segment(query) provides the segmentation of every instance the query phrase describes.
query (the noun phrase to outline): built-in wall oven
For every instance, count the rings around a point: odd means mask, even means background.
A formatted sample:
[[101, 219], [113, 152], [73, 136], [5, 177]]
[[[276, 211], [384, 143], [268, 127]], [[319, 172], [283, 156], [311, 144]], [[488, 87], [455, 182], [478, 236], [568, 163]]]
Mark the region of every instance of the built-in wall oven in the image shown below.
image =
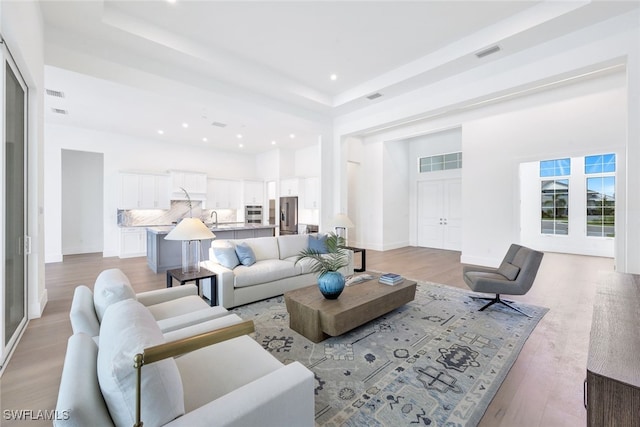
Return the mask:
[[263, 207], [259, 205], [246, 205], [245, 208], [245, 223], [250, 224], [261, 224], [263, 219]]

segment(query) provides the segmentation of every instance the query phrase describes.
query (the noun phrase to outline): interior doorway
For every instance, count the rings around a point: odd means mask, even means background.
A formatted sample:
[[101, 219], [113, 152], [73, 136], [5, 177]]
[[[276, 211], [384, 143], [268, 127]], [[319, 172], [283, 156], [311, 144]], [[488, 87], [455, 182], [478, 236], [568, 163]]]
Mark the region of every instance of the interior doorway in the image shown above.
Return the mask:
[[104, 155], [99, 153], [71, 150], [62, 150], [61, 156], [62, 166], [62, 255], [102, 252], [104, 244], [104, 196]]

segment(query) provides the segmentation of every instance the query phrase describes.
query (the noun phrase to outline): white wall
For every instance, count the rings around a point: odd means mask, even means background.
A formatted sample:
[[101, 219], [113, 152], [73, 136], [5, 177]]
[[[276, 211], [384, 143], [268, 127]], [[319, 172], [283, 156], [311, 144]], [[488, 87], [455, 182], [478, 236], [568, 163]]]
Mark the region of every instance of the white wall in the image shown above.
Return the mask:
[[103, 162], [103, 155], [99, 153], [90, 153], [85, 151], [67, 150], [62, 150], [62, 249], [62, 255], [102, 252], [103, 248], [103, 193], [104, 185]]
[[32, 244], [32, 252], [28, 259], [28, 318], [39, 318], [47, 302], [47, 295], [45, 287], [45, 279], [43, 250], [44, 246], [44, 221], [43, 178], [41, 172], [44, 160], [43, 153], [44, 115], [43, 111], [44, 75], [44, 48], [43, 21], [38, 2], [0, 2], [0, 31], [28, 87], [28, 137], [29, 141], [28, 156], [28, 209], [27, 214], [28, 230]]
[[[502, 106], [507, 111], [463, 123], [463, 229], [462, 262], [494, 266], [504, 254], [510, 244], [520, 240], [520, 211], [519, 166], [525, 162], [608, 152], [624, 153], [626, 141], [626, 78], [624, 73], [618, 73], [507, 103]], [[618, 164], [625, 164], [625, 155], [619, 155]], [[624, 171], [619, 178], [624, 179]]]
[[62, 261], [61, 210], [61, 149], [90, 151], [104, 154], [104, 241], [103, 256], [117, 256], [119, 252], [119, 233], [117, 225], [118, 171], [129, 170], [152, 172], [161, 172], [173, 169], [194, 171], [207, 173], [211, 177], [235, 179], [256, 178], [255, 156], [222, 152], [203, 148], [187, 146], [177, 149], [175, 145], [159, 143], [153, 140], [145, 140], [123, 135], [55, 125], [46, 125], [47, 138], [45, 147], [46, 161], [44, 168], [46, 198], [44, 203], [47, 211], [46, 222], [47, 235], [45, 253], [46, 262]]
[[409, 178], [410, 174], [409, 159], [409, 144], [401, 141], [391, 141], [383, 143], [383, 167], [381, 168], [383, 176], [383, 249], [388, 250], [408, 246], [409, 242]]
[[[640, 121], [632, 119], [640, 114], [640, 27], [637, 11], [595, 25], [516, 54], [510, 55], [402, 96], [374, 103], [369, 107], [337, 117], [334, 122], [336, 139], [367, 134], [362, 169], [370, 185], [367, 219], [363, 223], [368, 234], [362, 238], [372, 248], [384, 247], [382, 233], [383, 211], [377, 208], [384, 205], [384, 200], [376, 200], [383, 185], [377, 178], [375, 165], [380, 163], [382, 141], [398, 140], [458, 126], [462, 127], [464, 170], [471, 156], [476, 156], [476, 162], [484, 162], [482, 173], [498, 165], [498, 174], [508, 181], [499, 183], [499, 187], [508, 196], [498, 207], [498, 217], [506, 221], [492, 219], [491, 223], [500, 227], [488, 242], [486, 233], [473, 231], [478, 227], [487, 227], [477, 221], [468, 223], [465, 216], [463, 261], [495, 265], [504, 254], [506, 241], [518, 241], [517, 180], [517, 164], [542, 154], [547, 158], [558, 153], [604, 150], [611, 144], [630, 152], [630, 160], [640, 160]], [[616, 265], [621, 271], [640, 272], [640, 197], [634, 189], [640, 181], [640, 168], [628, 169], [623, 165], [619, 172], [619, 197], [617, 201], [627, 228], [616, 235]], [[624, 107], [615, 109], [617, 116], [610, 121], [610, 111], [601, 115], [586, 111], [590, 124], [575, 116], [571, 109], [581, 109], [582, 99], [588, 100], [591, 93], [597, 94], [603, 89], [589, 82], [589, 78], [607, 81], [606, 71], [588, 76], [584, 74], [617, 65], [618, 83], [626, 77], [627, 81], [609, 100]], [[582, 147], [582, 141], [567, 137], [565, 126], [559, 122], [566, 110], [581, 135], [585, 129], [598, 128], [592, 136], [601, 135], [616, 127], [613, 137], [617, 138], [621, 128], [622, 139], [611, 140], [608, 136], [589, 147]], [[463, 204], [469, 212], [474, 199], [466, 200], [465, 195], [483, 191], [483, 184], [495, 184], [495, 180], [478, 177], [479, 167], [472, 162], [473, 173], [463, 180]], [[551, 119], [549, 125], [521, 111], [517, 117], [522, 128], [519, 132], [505, 118], [509, 111], [520, 109], [532, 102], [529, 106], [549, 104], [547, 112], [538, 111], [542, 117]], [[533, 146], [521, 146], [521, 135], [533, 131], [542, 140], [544, 148], [535, 149], [541, 141], [535, 141]], [[572, 77], [572, 82], [585, 82], [571, 86], [577, 92], [567, 93], [565, 88], [549, 83]], [[520, 105], [517, 97], [492, 99], [516, 91], [524, 104]], [[604, 108], [590, 103], [590, 110]], [[562, 99], [567, 96], [573, 99], [563, 104]], [[346, 153], [341, 160], [345, 165], [348, 160]], [[504, 168], [510, 169], [510, 175], [504, 176]], [[507, 129], [515, 133], [506, 138]], [[501, 138], [501, 145], [491, 138]], [[476, 146], [487, 141], [487, 147]], [[545, 144], [550, 138], [555, 144]], [[475, 186], [470, 188], [469, 179]], [[622, 198], [627, 192], [628, 200]]]

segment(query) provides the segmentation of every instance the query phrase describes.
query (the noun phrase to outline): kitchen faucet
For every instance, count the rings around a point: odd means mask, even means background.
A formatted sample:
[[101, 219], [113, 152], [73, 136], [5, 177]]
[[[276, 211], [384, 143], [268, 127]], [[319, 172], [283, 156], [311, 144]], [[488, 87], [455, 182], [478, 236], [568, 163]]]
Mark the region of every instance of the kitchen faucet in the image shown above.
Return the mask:
[[214, 224], [217, 228], [218, 224], [218, 218], [217, 213], [214, 209], [211, 213], [210, 218], [214, 218], [213, 217], [215, 213], [215, 220]]

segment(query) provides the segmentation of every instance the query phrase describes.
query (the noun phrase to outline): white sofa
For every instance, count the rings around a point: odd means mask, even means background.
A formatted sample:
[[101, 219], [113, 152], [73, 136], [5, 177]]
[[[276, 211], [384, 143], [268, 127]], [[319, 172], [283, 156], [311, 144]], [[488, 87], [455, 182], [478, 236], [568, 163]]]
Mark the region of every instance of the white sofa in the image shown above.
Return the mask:
[[[222, 307], [211, 307], [198, 295], [196, 285], [190, 284], [177, 287], [166, 288], [135, 294], [127, 276], [120, 269], [109, 269], [100, 273], [94, 285], [94, 291], [83, 285], [76, 287], [73, 298], [70, 313], [70, 319], [73, 332], [77, 333], [81, 332], [93, 337], [98, 337], [103, 315], [109, 305], [124, 299], [134, 299], [146, 306], [158, 324], [163, 333], [175, 332], [181, 329], [216, 320], [213, 324], [207, 324], [202, 331], [214, 329], [219, 324], [226, 325], [231, 318], [227, 319], [221, 323], [218, 319], [229, 316], [229, 312]], [[240, 317], [234, 320], [241, 321]]]
[[[234, 338], [175, 357], [142, 366], [141, 419], [145, 426], [193, 427], [204, 426], [233, 427], [259, 426], [272, 427], [289, 426], [310, 427], [314, 426], [314, 374], [298, 362], [283, 365], [248, 335]], [[154, 346], [167, 342], [154, 319], [146, 308], [133, 299], [126, 299], [111, 305], [106, 309], [100, 329], [100, 347], [88, 334], [78, 333], [69, 338], [56, 408], [55, 427], [99, 426], [133, 426], [136, 414], [134, 355]]]
[[[231, 308], [283, 294], [284, 292], [317, 283], [317, 274], [310, 273], [310, 264], [304, 260], [296, 264], [295, 262], [301, 250], [309, 248], [309, 234], [300, 234], [269, 237], [252, 238], [239, 240], [214, 240], [209, 251], [209, 260], [200, 263], [205, 268], [217, 274], [217, 296], [220, 307]], [[241, 243], [246, 243], [252, 250], [255, 255], [256, 263], [250, 266], [239, 265], [231, 269], [224, 266], [218, 261], [215, 254], [216, 248], [231, 247]], [[341, 271], [345, 276], [353, 275], [353, 252], [345, 249], [349, 260], [349, 265]], [[203, 290], [207, 298], [212, 296], [207, 295], [209, 287], [204, 285]]]

